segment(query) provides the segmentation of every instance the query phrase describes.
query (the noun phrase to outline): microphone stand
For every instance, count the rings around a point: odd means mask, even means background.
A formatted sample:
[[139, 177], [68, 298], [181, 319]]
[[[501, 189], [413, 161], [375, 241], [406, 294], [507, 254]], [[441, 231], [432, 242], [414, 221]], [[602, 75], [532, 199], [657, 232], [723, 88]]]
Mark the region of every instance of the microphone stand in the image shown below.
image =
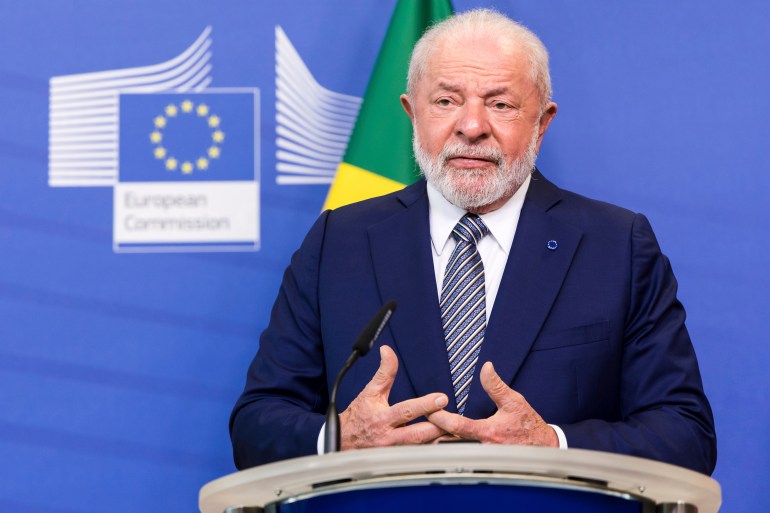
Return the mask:
[[324, 453], [339, 452], [341, 443], [341, 434], [339, 414], [336, 404], [337, 392], [342, 379], [358, 358], [367, 354], [379, 336], [395, 310], [396, 304], [393, 300], [382, 307], [367, 325], [356, 340], [351, 354], [338, 374], [332, 388], [326, 414], [326, 418], [324, 442]]

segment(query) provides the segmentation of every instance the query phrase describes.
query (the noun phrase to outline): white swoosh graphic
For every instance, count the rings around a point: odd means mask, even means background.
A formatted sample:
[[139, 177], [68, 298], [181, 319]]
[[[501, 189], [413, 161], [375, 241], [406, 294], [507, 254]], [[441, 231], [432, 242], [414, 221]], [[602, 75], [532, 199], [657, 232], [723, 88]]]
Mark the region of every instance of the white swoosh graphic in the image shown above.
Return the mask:
[[162, 63], [148, 66], [53, 77], [50, 80], [49, 127], [49, 185], [53, 187], [114, 186], [118, 178], [118, 124], [119, 120], [118, 93], [151, 93], [165, 91], [183, 92], [204, 90], [211, 82], [211, 27], [206, 27], [194, 43], [178, 56]]

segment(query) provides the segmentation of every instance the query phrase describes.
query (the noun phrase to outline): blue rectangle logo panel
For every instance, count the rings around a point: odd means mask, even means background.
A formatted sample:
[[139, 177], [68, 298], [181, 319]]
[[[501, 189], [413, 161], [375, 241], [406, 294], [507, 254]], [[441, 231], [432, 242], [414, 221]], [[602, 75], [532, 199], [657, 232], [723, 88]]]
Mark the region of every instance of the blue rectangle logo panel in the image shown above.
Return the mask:
[[119, 135], [120, 139], [119, 162], [119, 182], [255, 181], [255, 126], [256, 98], [253, 92], [227, 92], [139, 94], [132, 93], [119, 95]]

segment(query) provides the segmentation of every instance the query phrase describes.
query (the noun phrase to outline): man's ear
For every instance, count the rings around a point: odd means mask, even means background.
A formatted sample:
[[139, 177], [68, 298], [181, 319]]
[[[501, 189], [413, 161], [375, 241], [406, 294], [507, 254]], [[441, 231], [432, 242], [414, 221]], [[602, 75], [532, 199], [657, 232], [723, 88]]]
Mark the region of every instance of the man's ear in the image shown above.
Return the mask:
[[553, 102], [549, 102], [544, 109], [539, 121], [539, 137], [542, 138], [551, 122], [555, 116], [558, 109], [557, 104]]
[[538, 139], [536, 149], [539, 153], [540, 145], [542, 142], [545, 133], [556, 114], [558, 109], [557, 104], [553, 102], [549, 102], [543, 112], [538, 123]]
[[402, 107], [411, 120], [414, 121], [414, 112], [410, 97], [406, 94], [402, 94], [400, 97]]

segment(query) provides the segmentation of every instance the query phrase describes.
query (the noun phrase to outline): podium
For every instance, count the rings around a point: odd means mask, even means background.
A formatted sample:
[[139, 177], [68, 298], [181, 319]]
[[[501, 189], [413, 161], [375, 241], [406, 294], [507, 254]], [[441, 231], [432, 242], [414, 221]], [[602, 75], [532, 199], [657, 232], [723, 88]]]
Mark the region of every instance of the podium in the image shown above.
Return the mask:
[[454, 443], [448, 444], [369, 449], [298, 458], [252, 468], [223, 477], [206, 484], [199, 492], [199, 506], [202, 513], [240, 513], [389, 512], [402, 513], [442, 511], [493, 511], [562, 513], [716, 513], [721, 503], [721, 491], [718, 483], [710, 477], [680, 467], [641, 458], [586, 450]]

